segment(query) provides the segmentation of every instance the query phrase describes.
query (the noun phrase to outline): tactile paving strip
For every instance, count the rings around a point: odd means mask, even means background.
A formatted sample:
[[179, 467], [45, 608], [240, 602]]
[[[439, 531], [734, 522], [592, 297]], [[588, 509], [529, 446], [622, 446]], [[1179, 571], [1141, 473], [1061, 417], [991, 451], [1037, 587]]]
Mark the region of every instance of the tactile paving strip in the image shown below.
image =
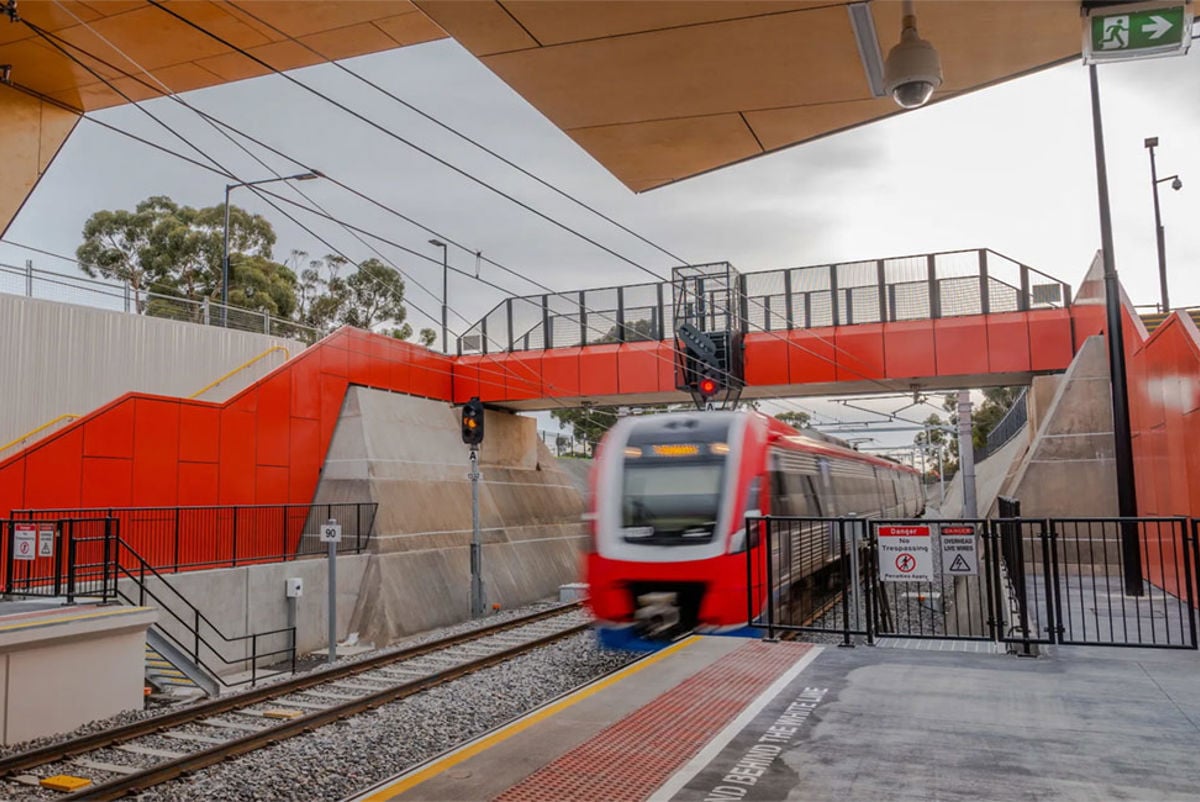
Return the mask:
[[607, 727], [593, 738], [525, 778], [498, 797], [495, 802], [566, 802], [570, 800], [644, 800], [683, 766], [750, 703], [812, 648], [810, 644], [751, 641], [625, 718]]

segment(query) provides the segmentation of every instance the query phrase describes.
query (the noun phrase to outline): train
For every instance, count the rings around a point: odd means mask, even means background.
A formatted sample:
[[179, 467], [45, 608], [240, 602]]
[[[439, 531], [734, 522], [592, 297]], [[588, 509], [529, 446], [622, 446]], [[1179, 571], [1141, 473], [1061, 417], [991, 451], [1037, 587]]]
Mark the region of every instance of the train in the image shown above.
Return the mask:
[[[756, 582], [755, 599], [748, 598], [748, 565], [766, 563], [764, 539], [746, 531], [745, 518], [760, 515], [905, 519], [920, 515], [925, 505], [919, 472], [896, 462], [858, 452], [838, 440], [807, 430], [797, 430], [770, 416], [750, 411], [684, 411], [622, 418], [601, 439], [591, 473], [587, 518], [589, 531], [585, 568], [589, 604], [601, 644], [623, 650], [652, 650], [683, 633], [758, 635], [754, 623], [771, 595]], [[801, 541], [793, 545], [777, 588], [794, 585], [828, 572], [841, 552]], [[804, 538], [828, 537], [826, 527], [812, 526]]]

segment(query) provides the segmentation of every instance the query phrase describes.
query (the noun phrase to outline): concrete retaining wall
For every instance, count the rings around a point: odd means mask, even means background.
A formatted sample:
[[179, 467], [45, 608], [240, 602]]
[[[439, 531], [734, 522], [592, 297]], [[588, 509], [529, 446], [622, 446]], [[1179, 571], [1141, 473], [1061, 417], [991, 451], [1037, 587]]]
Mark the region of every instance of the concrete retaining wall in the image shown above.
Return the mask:
[[[373, 551], [351, 626], [366, 641], [381, 646], [409, 634], [469, 617], [471, 510], [468, 449], [461, 441], [459, 411], [448, 404], [365, 388], [350, 388], [316, 496], [318, 501], [371, 499], [379, 503]], [[486, 437], [480, 451], [480, 515], [486, 604], [510, 607], [554, 595], [559, 585], [576, 580], [580, 572], [580, 550], [584, 541], [582, 495], [572, 478], [538, 438], [535, 419], [488, 410], [485, 420]]]
[[1114, 444], [1112, 431], [1111, 396], [1105, 341], [1098, 335], [1086, 339], [1068, 370], [1055, 385], [1053, 397], [1044, 414], [1038, 416], [1038, 428], [1024, 461], [1002, 492], [1020, 499], [1024, 517], [1117, 516]]
[[[211, 624], [201, 623], [201, 635], [214, 649], [201, 644], [201, 660], [210, 671], [223, 675], [249, 670], [250, 640], [223, 641], [213, 627], [231, 639], [288, 627], [288, 601], [285, 595], [285, 579], [296, 576], [303, 580], [303, 594], [296, 602], [297, 645], [301, 654], [323, 649], [327, 643], [327, 559], [314, 558], [295, 561], [165, 575], [161, 580], [151, 577], [146, 582], [148, 594], [143, 603], [159, 609], [158, 626], [174, 638], [185, 651], [192, 652], [193, 638], [187, 627], [195, 622], [185, 600], [199, 610]], [[343, 641], [350, 633], [350, 620], [360, 594], [369, 555], [341, 555], [337, 561], [337, 586], [338, 638]], [[261, 654], [290, 647], [287, 634], [259, 637], [258, 650]], [[138, 587], [129, 579], [119, 582], [121, 591], [139, 603]], [[260, 665], [280, 662], [281, 658], [260, 659]]]

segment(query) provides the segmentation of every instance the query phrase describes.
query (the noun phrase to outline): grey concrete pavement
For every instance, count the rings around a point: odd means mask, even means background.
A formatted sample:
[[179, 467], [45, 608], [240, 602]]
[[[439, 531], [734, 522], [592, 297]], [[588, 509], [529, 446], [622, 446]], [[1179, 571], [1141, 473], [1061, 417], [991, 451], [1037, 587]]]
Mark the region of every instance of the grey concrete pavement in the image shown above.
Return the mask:
[[[827, 649], [705, 768], [672, 798], [679, 800], [1050, 800], [1196, 800], [1200, 795], [1200, 654], [1104, 647], [1050, 647], [1037, 660], [995, 655], [859, 647], [853, 650]], [[818, 700], [784, 745], [773, 758], [764, 738], [801, 699]]]

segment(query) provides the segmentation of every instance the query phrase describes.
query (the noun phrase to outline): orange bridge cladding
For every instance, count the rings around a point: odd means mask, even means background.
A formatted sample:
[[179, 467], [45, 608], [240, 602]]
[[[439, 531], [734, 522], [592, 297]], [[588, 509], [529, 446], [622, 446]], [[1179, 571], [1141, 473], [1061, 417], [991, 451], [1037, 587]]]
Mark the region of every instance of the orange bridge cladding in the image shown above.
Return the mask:
[[[225, 402], [214, 403], [133, 393], [119, 398], [0, 463], [0, 518], [18, 509], [310, 503], [350, 384], [459, 403], [473, 395], [502, 406], [525, 400], [544, 399], [598, 398], [615, 399], [638, 393], [675, 394], [672, 344], [653, 342], [601, 345], [467, 357], [448, 357], [390, 338], [344, 327]], [[1103, 330], [1102, 307], [1084, 305], [1071, 308], [746, 335], [746, 374], [749, 387], [792, 390], [801, 395], [817, 386], [866, 378], [892, 381], [1065, 370], [1083, 337]], [[1141, 510], [1147, 514], [1200, 514], [1200, 459], [1184, 447], [1200, 435], [1200, 335], [1189, 318], [1174, 316], [1149, 338], [1127, 314], [1131, 393]]]

